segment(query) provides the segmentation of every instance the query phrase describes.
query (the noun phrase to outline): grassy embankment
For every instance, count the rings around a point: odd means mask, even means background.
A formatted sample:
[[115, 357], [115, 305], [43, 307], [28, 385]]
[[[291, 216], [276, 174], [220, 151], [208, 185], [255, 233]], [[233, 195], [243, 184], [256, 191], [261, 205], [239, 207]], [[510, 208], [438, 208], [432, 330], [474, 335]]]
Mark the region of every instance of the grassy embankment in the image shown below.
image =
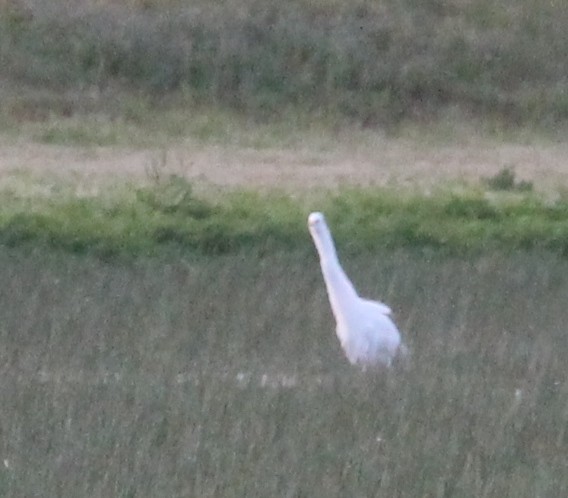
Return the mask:
[[457, 112], [467, 119], [476, 116], [514, 126], [564, 127], [568, 113], [565, 73], [568, 67], [568, 8], [565, 3], [523, 0], [460, 2], [444, 0], [420, 1], [404, 0], [340, 2], [336, 0], [275, 2], [240, 0], [225, 2], [191, 2], [150, 0], [123, 2], [76, 0], [72, 9], [68, 2], [15, 1], [0, 3], [0, 62], [4, 81], [2, 109], [5, 120], [42, 121], [96, 113], [112, 120], [122, 120], [139, 125], [152, 115], [152, 109], [176, 108], [181, 101], [195, 105], [228, 107], [260, 121], [270, 121], [287, 111], [333, 122], [347, 121], [369, 127], [378, 126], [393, 128], [406, 119], [426, 121]]

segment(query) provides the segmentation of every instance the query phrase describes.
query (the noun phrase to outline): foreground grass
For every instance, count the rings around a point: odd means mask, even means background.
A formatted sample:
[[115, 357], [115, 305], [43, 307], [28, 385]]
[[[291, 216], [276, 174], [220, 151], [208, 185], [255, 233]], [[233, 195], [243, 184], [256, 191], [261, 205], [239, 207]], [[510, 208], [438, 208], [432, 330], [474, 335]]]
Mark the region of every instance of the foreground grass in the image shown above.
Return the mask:
[[498, 185], [506, 185], [507, 191], [496, 192], [468, 189], [456, 193], [441, 190], [433, 195], [378, 189], [345, 190], [329, 195], [323, 192], [301, 200], [282, 194], [261, 194], [239, 190], [206, 198], [195, 195], [190, 184], [181, 177], [173, 176], [148, 186], [127, 186], [83, 198], [62, 187], [29, 197], [17, 190], [4, 189], [0, 206], [0, 243], [14, 247], [42, 247], [74, 253], [90, 253], [105, 257], [133, 257], [170, 251], [206, 254], [234, 253], [242, 250], [269, 251], [275, 249], [306, 249], [311, 244], [304, 225], [309, 210], [321, 210], [327, 215], [338, 243], [345, 253], [356, 253], [379, 248], [409, 248], [440, 251], [447, 254], [472, 254], [489, 249], [509, 250], [540, 248], [568, 255], [568, 203], [562, 195], [555, 201], [544, 200], [530, 191], [531, 184], [520, 182], [518, 190], [511, 172], [491, 180]]
[[430, 257], [414, 252], [367, 252], [345, 259], [345, 267], [363, 293], [391, 303], [413, 355], [407, 368], [383, 377], [349, 368], [340, 351], [314, 251], [273, 252], [260, 259], [247, 251], [223, 257], [141, 260], [123, 265], [41, 251], [0, 250], [2, 320], [0, 324], [2, 379], [0, 386], [0, 487], [3, 496], [205, 496], [367, 496], [554, 497], [568, 494], [567, 464], [568, 384], [566, 328], [568, 289], [568, 262], [546, 252], [520, 253], [509, 257], [485, 255], [470, 259]]

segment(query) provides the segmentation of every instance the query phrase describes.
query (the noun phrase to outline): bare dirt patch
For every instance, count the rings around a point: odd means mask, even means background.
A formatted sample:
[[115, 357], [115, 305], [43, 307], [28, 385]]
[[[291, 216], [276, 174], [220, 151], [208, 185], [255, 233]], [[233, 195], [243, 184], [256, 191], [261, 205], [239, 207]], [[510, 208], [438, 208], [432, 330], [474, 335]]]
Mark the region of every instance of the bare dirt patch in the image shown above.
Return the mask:
[[27, 140], [16, 140], [4, 137], [0, 142], [0, 183], [15, 175], [28, 175], [33, 178], [56, 177], [84, 185], [100, 186], [117, 181], [145, 182], [154, 174], [163, 175], [174, 174], [183, 175], [198, 185], [226, 188], [244, 187], [257, 188], [276, 188], [291, 191], [352, 185], [386, 185], [414, 187], [427, 190], [439, 184], [458, 182], [477, 183], [482, 177], [494, 175], [505, 167], [513, 168], [519, 179], [532, 181], [538, 190], [555, 191], [568, 187], [568, 143], [543, 143], [530, 145], [474, 140], [465, 144], [427, 144], [412, 140], [376, 137], [371, 140], [327, 142], [323, 145], [304, 143], [288, 147], [257, 149], [231, 145], [212, 145], [189, 141], [169, 146], [164, 149], [136, 149], [121, 147], [70, 147], [38, 144]]

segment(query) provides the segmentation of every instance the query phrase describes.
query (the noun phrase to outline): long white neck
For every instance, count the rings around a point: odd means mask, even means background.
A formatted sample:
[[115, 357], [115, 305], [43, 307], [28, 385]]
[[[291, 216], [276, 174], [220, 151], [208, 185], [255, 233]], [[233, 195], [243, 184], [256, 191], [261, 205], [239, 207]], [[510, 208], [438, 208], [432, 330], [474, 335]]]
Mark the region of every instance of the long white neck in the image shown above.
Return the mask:
[[317, 228], [310, 230], [320, 257], [320, 263], [330, 302], [336, 320], [340, 320], [344, 317], [348, 316], [351, 305], [358, 297], [354, 287], [343, 270], [339, 262], [337, 254], [330, 231], [325, 223], [321, 223]]

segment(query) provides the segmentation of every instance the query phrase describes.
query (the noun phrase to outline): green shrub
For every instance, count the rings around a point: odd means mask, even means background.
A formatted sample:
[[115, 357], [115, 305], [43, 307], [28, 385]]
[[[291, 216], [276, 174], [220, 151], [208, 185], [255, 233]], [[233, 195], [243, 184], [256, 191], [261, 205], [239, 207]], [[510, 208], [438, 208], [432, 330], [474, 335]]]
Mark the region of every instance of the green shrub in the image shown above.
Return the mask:
[[211, 215], [214, 209], [210, 204], [198, 199], [193, 195], [191, 184], [181, 177], [172, 174], [164, 183], [157, 184], [152, 188], [141, 188], [136, 191], [137, 200], [143, 204], [156, 211], [168, 214], [174, 214], [186, 216], [196, 219], [202, 219]]
[[511, 191], [515, 190], [519, 191], [528, 192], [533, 190], [533, 182], [523, 180], [519, 181], [516, 180], [516, 175], [513, 169], [508, 167], [504, 167], [497, 173], [494, 176], [483, 178], [483, 182], [489, 189], [499, 191]]
[[289, 249], [310, 248], [311, 242], [306, 226], [306, 219], [310, 210], [320, 210], [325, 213], [341, 252], [375, 251], [381, 248], [407, 248], [430, 249], [448, 252], [474, 252], [491, 248], [505, 250], [540, 248], [568, 254], [568, 205], [563, 199], [551, 204], [530, 193], [488, 198], [477, 192], [448, 195], [442, 192], [432, 196], [376, 189], [351, 189], [323, 197], [297, 200], [283, 194], [262, 194], [244, 191], [232, 192], [214, 200], [201, 198], [194, 194], [190, 184], [181, 177], [170, 177], [153, 185], [117, 191], [102, 198], [78, 198], [64, 195], [25, 202], [13, 194], [3, 196], [0, 205], [0, 243], [21, 247], [32, 246], [49, 247], [75, 253], [91, 252], [106, 257], [121, 255], [128, 257], [172, 250], [208, 254], [217, 254], [252, 249], [263, 252], [279, 248]]

